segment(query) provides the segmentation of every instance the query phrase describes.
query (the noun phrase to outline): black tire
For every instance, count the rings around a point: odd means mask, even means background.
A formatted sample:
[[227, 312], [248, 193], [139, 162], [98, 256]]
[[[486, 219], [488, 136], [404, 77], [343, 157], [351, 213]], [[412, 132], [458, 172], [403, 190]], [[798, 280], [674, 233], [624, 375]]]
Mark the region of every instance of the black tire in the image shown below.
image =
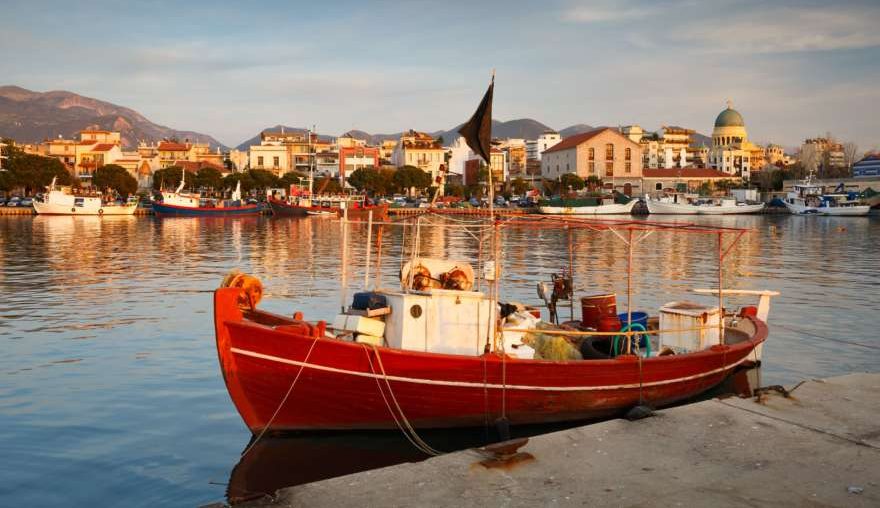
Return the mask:
[[103, 209], [99, 209], [98, 211], [98, 215], [103, 215], [104, 213]]
[[611, 349], [612, 337], [608, 336], [587, 336], [582, 342], [580, 348], [581, 354], [584, 360], [595, 359], [608, 359], [612, 358], [611, 353]]

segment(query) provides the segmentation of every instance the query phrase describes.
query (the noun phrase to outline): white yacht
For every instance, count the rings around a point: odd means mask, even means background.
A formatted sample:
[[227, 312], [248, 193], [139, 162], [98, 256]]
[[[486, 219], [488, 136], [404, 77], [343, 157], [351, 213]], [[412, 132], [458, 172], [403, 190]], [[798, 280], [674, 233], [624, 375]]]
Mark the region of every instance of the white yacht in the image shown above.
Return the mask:
[[52, 182], [47, 188], [47, 192], [39, 199], [35, 199], [33, 205], [36, 212], [43, 215], [133, 215], [137, 208], [137, 197], [131, 197], [124, 203], [120, 204], [115, 201], [105, 199], [101, 194], [76, 194], [70, 186], [56, 186], [57, 178], [53, 178]]

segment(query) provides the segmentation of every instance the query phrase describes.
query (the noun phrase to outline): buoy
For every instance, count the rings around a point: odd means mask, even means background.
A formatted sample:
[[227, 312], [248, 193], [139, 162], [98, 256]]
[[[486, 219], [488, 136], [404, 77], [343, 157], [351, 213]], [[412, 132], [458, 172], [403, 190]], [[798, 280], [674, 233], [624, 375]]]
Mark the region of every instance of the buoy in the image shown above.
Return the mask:
[[847, 228], [844, 226], [838, 226], [837, 229], [838, 232], [843, 232], [847, 231]]

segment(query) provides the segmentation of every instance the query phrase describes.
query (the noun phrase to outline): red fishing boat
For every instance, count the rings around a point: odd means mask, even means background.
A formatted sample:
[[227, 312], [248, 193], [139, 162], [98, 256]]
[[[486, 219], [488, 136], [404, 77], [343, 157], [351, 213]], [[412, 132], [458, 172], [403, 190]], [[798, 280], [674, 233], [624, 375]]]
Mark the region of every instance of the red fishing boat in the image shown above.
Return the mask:
[[[413, 257], [401, 269], [401, 290], [382, 289], [369, 292], [370, 298], [382, 303], [378, 309], [363, 308], [355, 302], [330, 325], [323, 321], [306, 321], [299, 313], [290, 318], [255, 309], [245, 290], [233, 286], [216, 290], [214, 307], [217, 348], [226, 385], [238, 411], [252, 432], [298, 430], [475, 427], [502, 417], [514, 425], [590, 419], [622, 413], [637, 405], [660, 407], [698, 395], [722, 382], [738, 366], [758, 362], [757, 349], [767, 337], [766, 308], [748, 307], [731, 314], [690, 302], [674, 302], [661, 308], [659, 319], [649, 319], [643, 337], [631, 329], [613, 333], [553, 326], [519, 310], [505, 316], [488, 280], [484, 291], [473, 291], [474, 270], [465, 262]], [[718, 232], [697, 226], [648, 223], [601, 223], [597, 221], [564, 221], [566, 226], [642, 233], [650, 231]], [[553, 347], [553, 339], [561, 339], [581, 350], [604, 350], [607, 356], [593, 360], [586, 354], [575, 359], [541, 358], [536, 336]], [[553, 226], [533, 219], [511, 219], [488, 227]], [[612, 339], [620, 340], [620, 353], [613, 356], [608, 345]], [[722, 234], [743, 232], [729, 229]]]
[[[639, 406], [660, 407], [693, 397], [719, 384], [740, 365], [760, 362], [759, 349], [769, 334], [766, 323], [771, 292], [761, 292], [761, 305], [732, 312], [724, 307], [723, 259], [746, 230], [656, 222], [547, 217], [495, 217], [491, 207], [489, 220], [442, 220], [428, 211], [405, 222], [376, 224], [356, 230], [365, 235], [364, 288], [349, 301], [348, 221], [342, 221], [340, 305], [343, 311], [330, 322], [305, 319], [299, 311], [287, 317], [256, 309], [263, 290], [258, 280], [240, 274], [227, 278], [214, 295], [215, 332], [221, 370], [230, 396], [247, 426], [255, 433], [270, 431], [348, 429], [401, 429], [418, 448], [431, 452], [414, 429], [474, 427], [497, 421], [502, 436], [507, 425], [574, 421], [620, 414]], [[706, 234], [717, 248], [718, 290], [698, 290], [716, 300], [709, 304], [684, 300], [668, 302], [653, 316], [633, 310], [632, 256], [638, 244], [654, 234]], [[548, 304], [548, 322], [535, 309], [501, 299], [501, 231], [506, 228], [555, 229], [568, 235], [568, 268], [549, 285], [539, 284], [537, 293]], [[626, 312], [620, 315], [608, 294], [583, 299], [587, 311], [579, 322], [558, 323], [558, 302], [573, 301], [573, 232], [602, 234], [623, 241], [627, 247]], [[374, 282], [370, 282], [373, 229], [396, 225], [405, 225], [398, 287], [388, 289], [379, 261]], [[423, 228], [439, 228], [438, 237], [455, 228], [457, 234], [480, 242], [477, 270], [466, 260], [423, 257]], [[489, 161], [492, 83], [475, 115], [460, 130], [476, 153]], [[382, 261], [381, 228], [375, 236], [376, 259]], [[493, 201], [490, 171], [490, 208]]]
[[349, 219], [354, 220], [367, 220], [371, 211], [375, 221], [388, 219], [388, 204], [371, 204], [365, 196], [352, 196], [320, 195], [313, 197], [304, 194], [302, 195], [292, 195], [286, 199], [280, 199], [273, 197], [268, 198], [269, 205], [274, 215], [285, 217], [302, 217], [310, 215], [342, 217], [347, 207]]

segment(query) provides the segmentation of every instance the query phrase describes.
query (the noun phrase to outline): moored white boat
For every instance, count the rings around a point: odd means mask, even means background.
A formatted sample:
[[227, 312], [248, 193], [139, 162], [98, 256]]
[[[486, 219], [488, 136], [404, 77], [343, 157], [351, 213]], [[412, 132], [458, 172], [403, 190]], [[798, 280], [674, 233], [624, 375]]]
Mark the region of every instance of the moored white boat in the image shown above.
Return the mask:
[[761, 212], [766, 206], [762, 203], [741, 203], [732, 198], [712, 199], [700, 199], [696, 198], [688, 199], [681, 194], [658, 198], [647, 197], [646, 202], [650, 214], [695, 215], [718, 215], [749, 214]]
[[810, 173], [803, 183], [794, 185], [793, 190], [788, 193], [784, 201], [785, 206], [792, 214], [805, 215], [850, 216], [864, 216], [870, 213], [871, 206], [850, 198], [849, 194], [841, 192], [825, 193], [823, 187], [813, 182], [813, 173]]
[[600, 200], [574, 199], [564, 199], [550, 200], [538, 204], [538, 209], [539, 213], [547, 215], [602, 215], [631, 214], [633, 208], [638, 200], [630, 198], [628, 202], [624, 203], [616, 203], [613, 198], [605, 198]]
[[41, 199], [34, 199], [33, 206], [37, 214], [46, 215], [133, 215], [137, 208], [137, 198], [130, 198], [123, 204], [107, 200], [100, 194], [76, 194], [70, 186], [56, 186], [57, 179], [53, 178], [51, 184], [47, 187], [47, 191]]

